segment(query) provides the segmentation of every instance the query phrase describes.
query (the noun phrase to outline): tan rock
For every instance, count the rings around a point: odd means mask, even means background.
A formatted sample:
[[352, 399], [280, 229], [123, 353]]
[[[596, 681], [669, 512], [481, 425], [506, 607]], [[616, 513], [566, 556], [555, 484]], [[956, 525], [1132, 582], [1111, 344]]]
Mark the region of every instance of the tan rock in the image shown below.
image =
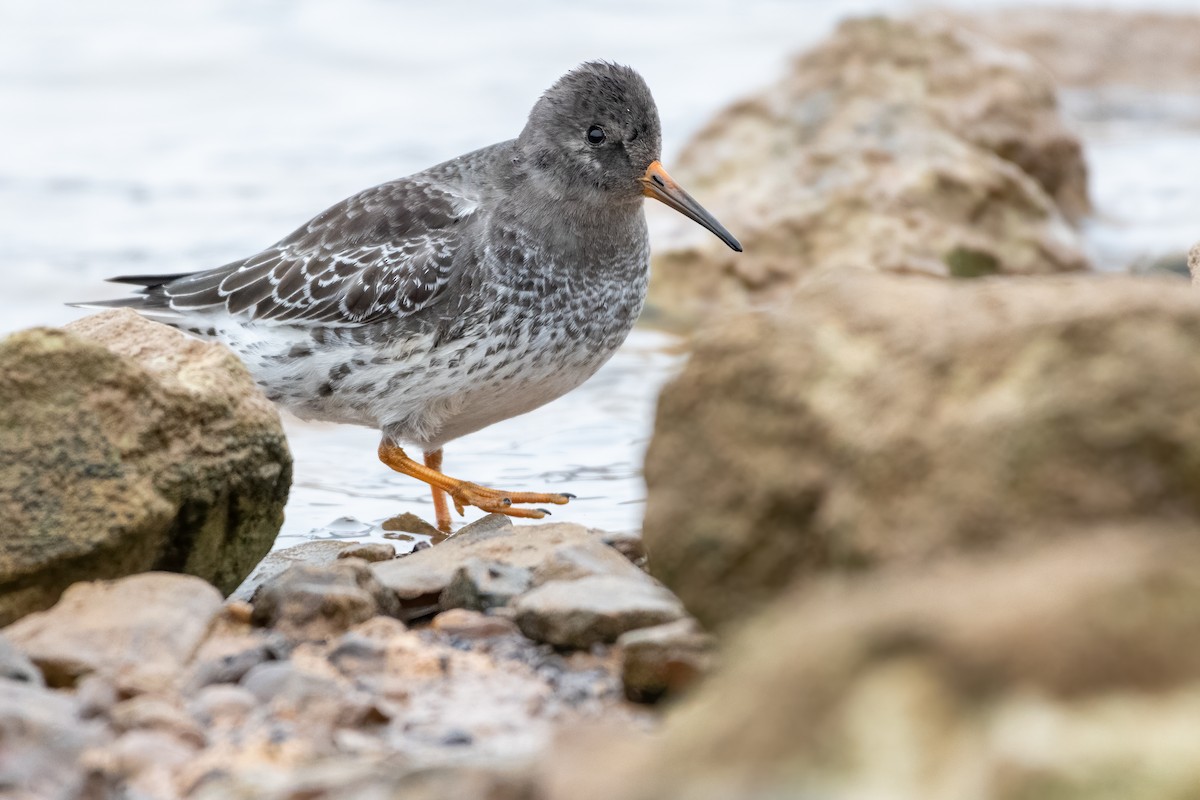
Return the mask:
[[1200, 284], [1200, 242], [1192, 247], [1189, 252], [1187, 262], [1189, 271], [1192, 277], [1193, 284]]
[[644, 534], [652, 571], [706, 624], [720, 625], [768, 599], [796, 579], [829, 569], [858, 569], [882, 563], [922, 560], [943, 552], [1038, 541], [1110, 519], [1195, 518], [1200, 514], [1200, 421], [1194, 405], [1200, 394], [1200, 298], [1171, 280], [1085, 276], [951, 283], [915, 278], [862, 275], [813, 280], [785, 312], [743, 316], [702, 338], [684, 372], [663, 391], [645, 469], [649, 489]]
[[471, 558], [518, 568], [533, 569], [548, 561], [558, 549], [564, 546], [599, 544], [601, 533], [573, 523], [552, 523], [526, 526], [503, 525], [462, 531], [438, 545], [389, 561], [373, 564], [372, 569], [383, 585], [393, 590], [404, 604], [432, 603], [436, 607], [438, 598], [451, 582], [460, 568]]
[[595, 644], [613, 642], [625, 632], [676, 621], [686, 615], [677, 598], [664, 588], [643, 577], [634, 578], [614, 575], [592, 575], [578, 579], [547, 582], [514, 601], [515, 621], [525, 635], [535, 640], [561, 647], [588, 648]]
[[200, 342], [124, 310], [82, 319], [62, 331], [38, 329], [15, 334], [0, 342], [0, 579], [0, 624], [52, 604], [67, 585], [79, 580], [112, 577], [154, 569], [197, 574], [230, 592], [269, 549], [279, 528], [290, 482], [291, 462], [277, 413], [255, 386], [243, 365], [224, 347]]
[[703, 231], [667, 219], [655, 253], [649, 303], [669, 321], [690, 325], [728, 309], [778, 301], [808, 272], [851, 269], [968, 277], [990, 274], [1041, 274], [1086, 269], [1079, 237], [1067, 220], [1087, 212], [1086, 170], [1079, 140], [1062, 125], [1050, 77], [1029, 58], [937, 21], [898, 21], [875, 18], [845, 22], [830, 40], [799, 58], [781, 82], [726, 109], [688, 144], [674, 167], [676, 177], [742, 240], [745, 252], [737, 255]]
[[272, 628], [292, 639], [324, 640], [329, 639], [378, 614], [396, 615], [400, 610], [396, 596], [380, 584], [368, 567], [368, 562], [357, 559], [348, 559], [321, 566], [296, 564], [262, 586], [254, 595], [252, 620], [255, 624]]
[[713, 661], [714, 638], [702, 630], [694, 619], [686, 618], [671, 623], [629, 631], [617, 639], [617, 647], [621, 654], [622, 680], [627, 698], [637, 702], [654, 702], [666, 696], [678, 696], [709, 671]]
[[4, 630], [4, 635], [40, 668], [49, 686], [72, 687], [80, 677], [96, 672], [116, 678], [127, 688], [143, 690], [168, 687], [202, 641], [221, 609], [221, 594], [208, 583], [196, 577], [167, 573], [147, 573], [110, 581], [74, 584], [51, 609], [29, 615]]
[[450, 636], [473, 639], [481, 639], [518, 634], [519, 630], [513, 621], [506, 618], [488, 615], [463, 608], [453, 608], [436, 615], [429, 625], [432, 629]]
[[[845, 800], [867, 797], [924, 800], [1191, 796], [1200, 785], [1200, 553], [1190, 525], [1169, 531], [1140, 528], [1060, 542], [1010, 557], [945, 564], [846, 581], [829, 579], [787, 596], [726, 646], [724, 667], [670, 715], [660, 737], [629, 754], [622, 783], [615, 786], [606, 752], [593, 747], [582, 761], [560, 763], [580, 790], [561, 798], [607, 800], [811, 797]], [[582, 763], [607, 765], [580, 773]]]

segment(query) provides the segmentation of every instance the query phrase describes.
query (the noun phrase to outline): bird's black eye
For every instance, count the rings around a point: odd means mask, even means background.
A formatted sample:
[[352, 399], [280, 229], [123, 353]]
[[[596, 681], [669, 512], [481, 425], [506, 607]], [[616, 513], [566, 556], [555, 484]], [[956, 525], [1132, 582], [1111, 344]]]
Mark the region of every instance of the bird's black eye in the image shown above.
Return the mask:
[[600, 126], [594, 125], [587, 130], [587, 139], [590, 144], [595, 145], [600, 145], [606, 140], [606, 132]]

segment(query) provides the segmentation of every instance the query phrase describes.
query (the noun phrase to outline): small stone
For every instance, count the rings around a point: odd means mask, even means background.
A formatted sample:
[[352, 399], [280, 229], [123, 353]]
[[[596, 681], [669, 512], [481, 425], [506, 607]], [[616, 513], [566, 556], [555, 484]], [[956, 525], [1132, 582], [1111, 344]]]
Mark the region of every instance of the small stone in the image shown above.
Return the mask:
[[525, 635], [535, 640], [561, 647], [585, 649], [598, 642], [613, 642], [625, 632], [675, 621], [684, 617], [686, 613], [680, 601], [666, 589], [649, 580], [607, 575], [597, 575], [570, 581], [554, 581], [543, 585], [518, 598], [514, 603], [517, 624]]
[[399, 613], [399, 606], [393, 594], [382, 587], [362, 560], [353, 559], [322, 566], [295, 565], [260, 588], [253, 600], [254, 610], [252, 619], [255, 624], [274, 627], [288, 637], [301, 640], [325, 640], [336, 636], [379, 613], [394, 614]]
[[618, 552], [638, 567], [644, 567], [647, 559], [641, 530], [634, 531], [604, 532], [601, 538], [604, 543]]
[[356, 674], [377, 672], [386, 663], [386, 646], [383, 641], [351, 631], [342, 636], [336, 645], [329, 653], [328, 659], [343, 675], [352, 676]]
[[337, 559], [358, 558], [371, 563], [390, 560], [396, 557], [396, 549], [392, 544], [374, 542], [376, 543], [358, 543], [352, 544], [338, 553]]
[[430, 628], [450, 636], [472, 639], [480, 639], [511, 635], [519, 633], [517, 625], [510, 619], [485, 614], [463, 608], [453, 608], [439, 614], [431, 621]]
[[318, 699], [339, 695], [337, 686], [332, 680], [298, 669], [292, 662], [268, 662], [252, 669], [243, 679], [241, 685], [263, 703], [281, 703], [289, 708], [304, 709], [307, 704]]
[[121, 699], [120, 692], [111, 677], [98, 673], [91, 673], [80, 679], [75, 687], [74, 693], [78, 706], [80, 715], [85, 718], [102, 717], [108, 717], [112, 709]]
[[142, 695], [119, 703], [111, 711], [111, 722], [118, 731], [127, 731], [137, 729], [150, 729], [163, 731], [169, 733], [182, 741], [198, 746], [204, 746], [206, 739], [204, 733], [188, 713], [173, 702], [163, 697], [148, 695]]
[[196, 688], [223, 683], [237, 683], [252, 668], [261, 663], [279, 658], [280, 654], [272, 642], [260, 641], [244, 649], [202, 661], [193, 667], [189, 686]]
[[229, 597], [230, 601], [250, 601], [260, 587], [298, 563], [315, 566], [331, 564], [335, 562], [342, 551], [357, 544], [352, 542], [329, 540], [315, 540], [271, 552], [263, 559]]
[[73, 584], [52, 609], [27, 616], [5, 629], [6, 636], [38, 665], [50, 687], [70, 687], [88, 673], [99, 672], [120, 677], [125, 684], [151, 686], [168, 682], [200, 644], [221, 608], [221, 595], [210, 583], [195, 577], [171, 573], [145, 573], [116, 580]]
[[215, 726], [233, 727], [241, 724], [244, 720], [257, 705], [257, 697], [245, 687], [226, 684], [220, 684], [205, 687], [199, 691], [189, 705], [189, 710], [193, 717], [208, 727]]
[[410, 512], [406, 512], [385, 520], [380, 526], [384, 530], [390, 532], [400, 532], [427, 536], [437, 541], [444, 539], [446, 535], [428, 522], [420, 517]]
[[111, 737], [100, 721], [81, 719], [76, 704], [69, 695], [22, 682], [0, 680], [0, 796], [19, 798], [64, 798], [87, 797], [83, 790], [86, 778], [79, 760], [87, 748], [102, 744]]
[[702, 630], [693, 618], [685, 618], [672, 623], [627, 632], [618, 638], [617, 645], [622, 654], [622, 678], [626, 697], [636, 702], [653, 702], [665, 696], [676, 695], [709, 670], [714, 644], [713, 638]]
[[533, 576], [533, 585], [537, 586], [553, 581], [569, 581], [593, 575], [610, 575], [654, 582], [644, 572], [616, 550], [597, 538], [563, 546], [556, 549], [537, 568]]
[[447, 587], [441, 592], [439, 600], [442, 609], [461, 608], [479, 611], [506, 605], [515, 597], [529, 589], [533, 573], [527, 568], [470, 557], [456, 572]]

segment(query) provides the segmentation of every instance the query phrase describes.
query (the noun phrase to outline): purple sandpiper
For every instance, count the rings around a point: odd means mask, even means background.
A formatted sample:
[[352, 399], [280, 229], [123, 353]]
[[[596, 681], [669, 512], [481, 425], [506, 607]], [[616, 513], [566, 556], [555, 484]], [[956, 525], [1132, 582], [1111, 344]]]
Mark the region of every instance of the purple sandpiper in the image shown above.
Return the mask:
[[[81, 306], [127, 307], [191, 334], [223, 342], [240, 356], [269, 397], [302, 418], [370, 426], [382, 431], [379, 458], [389, 467], [431, 485], [439, 529], [450, 531], [447, 493], [461, 515], [464, 505], [516, 517], [541, 518], [547, 511], [516, 504], [563, 504], [571, 494], [500, 491], [450, 477], [440, 471], [444, 443], [543, 405], [580, 385], [614, 354], [638, 318], [647, 292], [650, 252], [642, 199], [651, 196], [694, 220], [740, 252], [739, 242], [670, 177], [660, 163], [661, 129], [656, 105], [642, 76], [626, 66], [590, 61], [569, 72], [539, 98], [518, 137], [469, 153], [402, 179], [367, 189], [333, 206], [260, 253], [211, 270], [173, 275], [123, 276], [111, 280], [143, 287], [139, 296]], [[400, 445], [412, 444], [424, 451], [423, 465], [407, 455]]]

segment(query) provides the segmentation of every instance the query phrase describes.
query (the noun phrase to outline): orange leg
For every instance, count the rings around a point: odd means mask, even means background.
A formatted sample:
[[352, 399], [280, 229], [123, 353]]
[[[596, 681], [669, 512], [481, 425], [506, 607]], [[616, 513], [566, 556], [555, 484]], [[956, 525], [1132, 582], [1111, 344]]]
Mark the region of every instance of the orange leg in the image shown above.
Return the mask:
[[[430, 484], [431, 488], [436, 518], [437, 528], [444, 533], [451, 533], [451, 517], [445, 491], [437, 486]], [[443, 460], [443, 450], [440, 448], [433, 451], [424, 452], [424, 465], [428, 468], [437, 472], [441, 472]]]
[[[535, 503], [566, 504], [574, 495], [560, 493], [507, 492], [484, 487], [447, 476], [432, 464], [423, 465], [412, 459], [398, 446], [382, 440], [378, 452], [381, 461], [394, 470], [429, 484], [435, 490], [435, 507], [437, 489], [447, 493], [461, 516], [466, 506], [473, 506], [490, 513], [498, 513], [513, 517], [540, 519], [549, 514], [549, 510], [513, 508], [513, 504]], [[434, 451], [438, 454], [433, 460], [440, 465], [440, 451]], [[446, 521], [448, 528], [449, 517], [447, 513]], [[439, 515], [439, 529], [442, 521]]]

